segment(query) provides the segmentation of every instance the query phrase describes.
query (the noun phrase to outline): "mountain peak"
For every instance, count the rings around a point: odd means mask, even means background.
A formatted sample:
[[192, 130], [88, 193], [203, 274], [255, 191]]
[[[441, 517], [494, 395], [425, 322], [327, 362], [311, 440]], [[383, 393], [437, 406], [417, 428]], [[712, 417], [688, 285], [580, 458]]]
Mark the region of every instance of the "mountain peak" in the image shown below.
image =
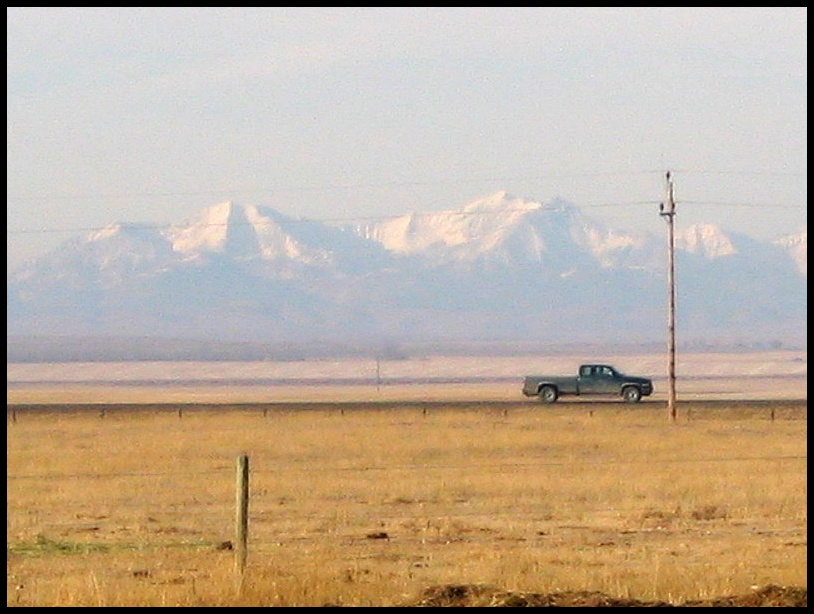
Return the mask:
[[197, 255], [203, 252], [218, 253], [227, 253], [240, 258], [256, 256], [260, 252], [256, 234], [255, 224], [259, 221], [260, 216], [255, 206], [238, 205], [229, 199], [207, 207], [187, 225], [170, 229], [168, 234], [174, 251], [182, 254]]
[[113, 222], [104, 227], [89, 233], [86, 237], [86, 242], [91, 243], [102, 241], [118, 236], [136, 235], [141, 236], [147, 231], [153, 230], [157, 227], [151, 224], [145, 223], [119, 222]]
[[256, 207], [237, 204], [231, 200], [226, 200], [219, 203], [204, 208], [196, 219], [197, 224], [203, 223], [214, 226], [219, 225], [227, 225], [246, 221], [248, 216]]
[[216, 254], [242, 261], [255, 259], [260, 260], [306, 264], [323, 266], [332, 260], [327, 249], [312, 237], [316, 223], [307, 223], [302, 220], [296, 222], [274, 210], [253, 205], [241, 205], [229, 200], [205, 208], [191, 223], [170, 229], [167, 234], [172, 244], [172, 249], [186, 260], [196, 260]]
[[772, 242], [787, 252], [794, 261], [799, 271], [805, 276], [807, 276], [807, 229], [803, 229], [798, 233], [783, 236]]
[[540, 209], [542, 206], [541, 202], [532, 201], [517, 197], [505, 191], [499, 191], [491, 195], [477, 200], [463, 207], [462, 211], [469, 213], [484, 212], [489, 212], [497, 210], [512, 210], [527, 211]]
[[118, 222], [114, 222], [98, 230], [96, 230], [87, 235], [87, 241], [91, 242], [103, 240], [116, 235], [120, 233], [123, 225]]
[[797, 233], [785, 235], [775, 240], [774, 243], [786, 247], [791, 247], [801, 245], [807, 245], [807, 229], [804, 229]]
[[676, 246], [683, 250], [712, 259], [737, 254], [738, 250], [731, 239], [724, 233], [720, 227], [711, 224], [699, 223], [691, 226], [676, 236]]

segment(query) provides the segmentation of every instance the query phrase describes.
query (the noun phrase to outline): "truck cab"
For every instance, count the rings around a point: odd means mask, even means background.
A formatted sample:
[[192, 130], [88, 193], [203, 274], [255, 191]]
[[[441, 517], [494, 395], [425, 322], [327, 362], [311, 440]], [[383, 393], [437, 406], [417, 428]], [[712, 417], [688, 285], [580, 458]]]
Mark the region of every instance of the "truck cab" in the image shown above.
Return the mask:
[[623, 376], [610, 365], [594, 364], [580, 365], [578, 374], [577, 387], [579, 394], [606, 394], [619, 392]]

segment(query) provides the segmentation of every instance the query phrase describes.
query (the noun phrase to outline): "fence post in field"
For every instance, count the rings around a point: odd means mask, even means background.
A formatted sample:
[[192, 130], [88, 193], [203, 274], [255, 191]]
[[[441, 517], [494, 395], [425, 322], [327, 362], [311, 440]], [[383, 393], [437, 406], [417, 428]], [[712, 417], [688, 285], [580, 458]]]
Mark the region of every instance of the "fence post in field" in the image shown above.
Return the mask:
[[247, 556], [248, 518], [249, 490], [249, 462], [247, 454], [237, 457], [236, 506], [236, 529], [235, 552], [235, 565], [237, 573], [242, 576], [245, 567]]

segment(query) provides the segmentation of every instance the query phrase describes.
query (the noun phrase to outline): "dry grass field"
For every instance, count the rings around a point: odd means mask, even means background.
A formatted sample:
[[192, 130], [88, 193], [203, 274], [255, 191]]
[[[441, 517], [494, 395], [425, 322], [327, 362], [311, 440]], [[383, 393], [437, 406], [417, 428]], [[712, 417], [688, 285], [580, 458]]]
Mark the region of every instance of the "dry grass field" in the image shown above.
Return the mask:
[[[615, 401], [568, 400], [548, 407], [519, 397], [518, 385], [504, 382], [443, 384], [359, 384], [281, 385], [273, 391], [219, 381], [206, 386], [161, 384], [121, 386], [83, 380], [74, 385], [23, 378], [10, 367], [7, 433], [7, 606], [161, 606], [638, 605], [632, 599], [676, 605], [708, 605], [721, 596], [746, 595], [714, 605], [800, 605], [807, 600], [807, 407], [801, 374], [721, 374], [693, 392], [682, 382], [677, 421], [670, 421], [661, 395], [634, 406]], [[245, 574], [235, 574], [236, 458], [244, 453], [250, 461], [249, 547]], [[765, 390], [745, 399], [739, 390]]]

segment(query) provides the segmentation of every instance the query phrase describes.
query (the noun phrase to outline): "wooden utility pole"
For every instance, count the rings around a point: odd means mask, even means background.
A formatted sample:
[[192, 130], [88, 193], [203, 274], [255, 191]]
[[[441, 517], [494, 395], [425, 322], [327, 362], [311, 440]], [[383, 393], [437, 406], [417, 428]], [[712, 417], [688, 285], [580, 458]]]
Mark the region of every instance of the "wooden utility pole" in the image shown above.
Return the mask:
[[666, 218], [668, 226], [668, 357], [668, 411], [669, 417], [672, 421], [676, 420], [675, 361], [675, 305], [676, 299], [675, 276], [675, 243], [674, 228], [675, 206], [673, 184], [670, 172], [667, 170], [666, 178], [667, 202], [661, 204], [660, 215]]

